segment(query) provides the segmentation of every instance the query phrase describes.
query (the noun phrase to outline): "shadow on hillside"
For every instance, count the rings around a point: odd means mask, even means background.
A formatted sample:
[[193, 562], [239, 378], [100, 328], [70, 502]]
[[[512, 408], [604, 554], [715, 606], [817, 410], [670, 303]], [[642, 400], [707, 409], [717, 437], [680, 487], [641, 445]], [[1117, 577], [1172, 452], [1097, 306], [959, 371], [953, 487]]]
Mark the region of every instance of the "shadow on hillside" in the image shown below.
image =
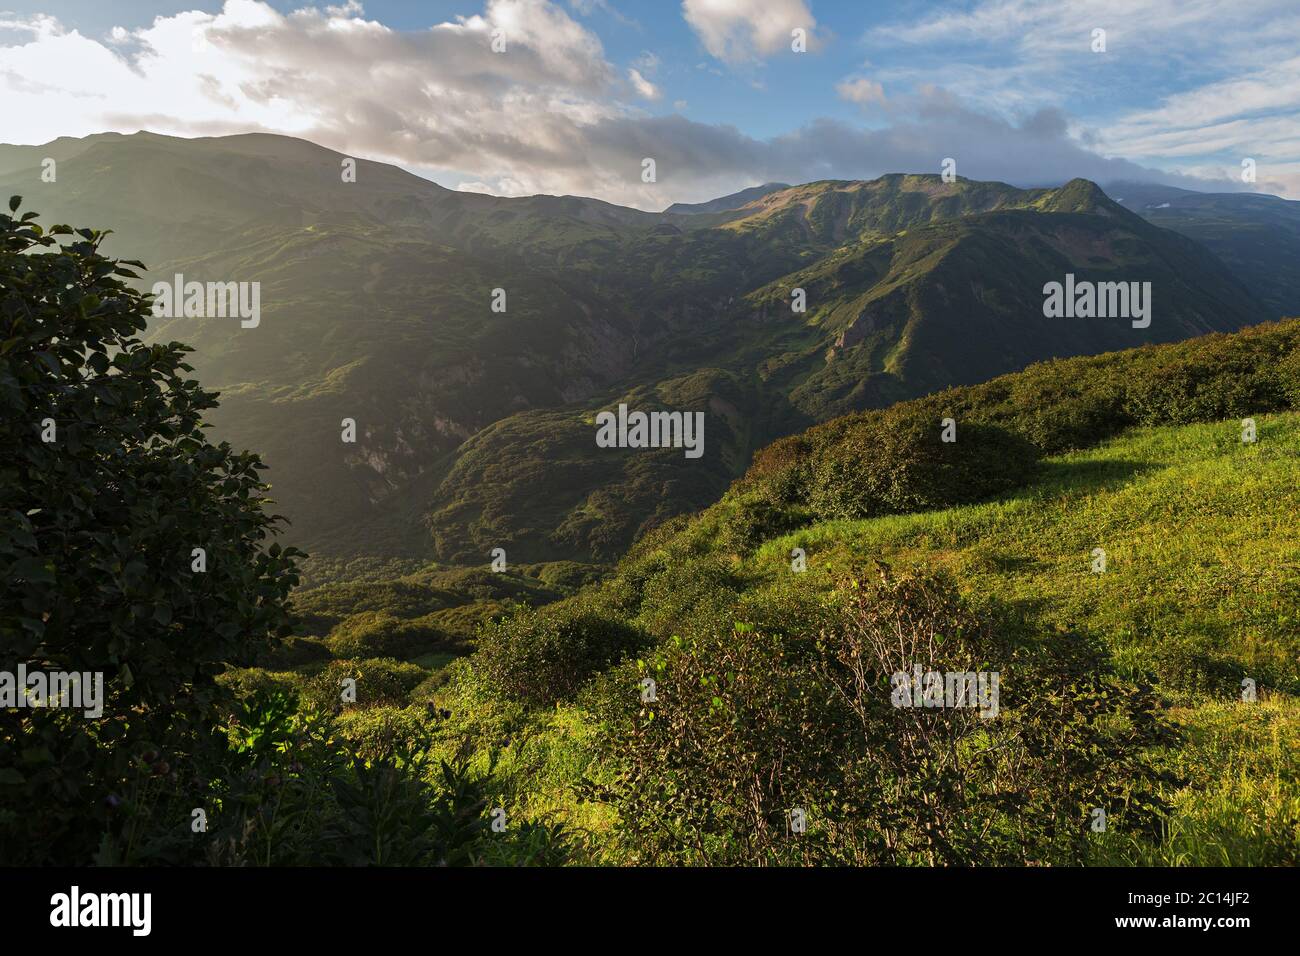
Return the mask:
[[1011, 574], [1030, 571], [1042, 567], [1042, 562], [1028, 555], [1012, 555], [1000, 553], [995, 553], [983, 556], [985, 564], [991, 569], [1001, 574]]
[[1048, 461], [1041, 464], [1041, 477], [1034, 487], [1050, 494], [1062, 494], [1116, 490], [1130, 483], [1142, 474], [1162, 467], [1161, 463], [1119, 459], [1079, 461]]

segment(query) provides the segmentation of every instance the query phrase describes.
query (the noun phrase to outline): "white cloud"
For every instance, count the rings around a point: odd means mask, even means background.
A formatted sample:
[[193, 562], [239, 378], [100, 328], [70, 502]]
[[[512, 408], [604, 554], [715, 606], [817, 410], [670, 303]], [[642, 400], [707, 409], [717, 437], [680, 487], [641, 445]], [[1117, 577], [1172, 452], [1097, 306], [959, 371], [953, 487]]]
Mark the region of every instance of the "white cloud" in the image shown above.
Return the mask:
[[583, 16], [590, 16], [598, 11], [607, 15], [617, 22], [625, 26], [640, 30], [641, 26], [637, 21], [622, 14], [605, 0], [568, 0], [570, 7], [577, 13]]
[[628, 68], [628, 74], [629, 80], [640, 96], [648, 100], [657, 100], [661, 98], [661, 92], [657, 86], [648, 80], [635, 68]]
[[[1295, 123], [1300, 114], [1300, 9], [1293, 0], [1258, 0], [1248, 17], [1217, 0], [979, 0], [963, 10], [944, 10], [875, 27], [862, 40], [893, 65], [873, 69], [873, 76], [894, 91], [912, 89], [941, 78], [944, 87], [963, 101], [1009, 119], [1067, 105], [1078, 112], [1070, 121], [1072, 135], [1100, 152], [1197, 175], [1210, 170], [1232, 170], [1242, 156], [1254, 156], [1278, 174], [1267, 187], [1300, 196], [1300, 181], [1285, 171], [1300, 165]], [[1093, 29], [1106, 30], [1106, 53], [1094, 53], [1090, 46]]]
[[736, 64], [754, 61], [791, 48], [793, 29], [800, 28], [806, 31], [809, 50], [813, 49], [816, 41], [816, 21], [803, 0], [682, 0], [683, 15], [711, 55], [730, 64]]
[[479, 181], [467, 181], [459, 183], [456, 188], [460, 191], [508, 197], [516, 197], [534, 194], [525, 184], [509, 177], [502, 177], [491, 183]]
[[[228, 0], [219, 14], [186, 11], [131, 32], [115, 31], [111, 48], [43, 16], [21, 22], [26, 38], [0, 49], [0, 78], [7, 140], [35, 143], [107, 130], [131, 132], [141, 128], [183, 136], [267, 130], [299, 135], [340, 151], [437, 169], [466, 171], [477, 177], [512, 177], [535, 190], [581, 179], [574, 175], [576, 130], [628, 111], [613, 98], [620, 83], [597, 37], [545, 0], [490, 0], [480, 15], [458, 18], [426, 30], [402, 32], [365, 18], [352, 6], [326, 11], [309, 7], [284, 15], [258, 0]], [[506, 52], [492, 52], [491, 35], [504, 30]]]
[[840, 97], [850, 102], [865, 106], [874, 103], [883, 104], [887, 101], [881, 84], [863, 77], [855, 77], [845, 79], [836, 85], [836, 90]]
[[[645, 52], [622, 73], [607, 61], [599, 39], [556, 5], [540, 0], [489, 0], [479, 13], [416, 31], [399, 31], [364, 16], [356, 5], [282, 13], [256, 0], [229, 0], [217, 15], [189, 10], [98, 42], [45, 16], [5, 21], [18, 38], [0, 46], [0, 90], [4, 111], [4, 139], [31, 144], [107, 130], [209, 135], [256, 131], [288, 133], [352, 155], [398, 163], [467, 190], [506, 194], [575, 193], [652, 209], [715, 197], [758, 182], [870, 177], [893, 171], [936, 172], [941, 157], [954, 156], [962, 175], [1039, 186], [1078, 176], [1100, 180], [1153, 178], [1193, 187], [1197, 184], [1150, 172], [1148, 157], [1167, 156], [1216, 178], [1235, 171], [1235, 149], [1260, 161], [1260, 184], [1282, 182], [1300, 194], [1300, 122], [1294, 115], [1260, 116], [1287, 95], [1300, 102], [1300, 66], [1294, 53], [1248, 72], [1234, 85], [1206, 87], [1090, 131], [1056, 107], [1040, 109], [1032, 98], [1010, 99], [1018, 115], [982, 106], [980, 99], [923, 86], [915, 93], [882, 66], [840, 82], [839, 95], [878, 108], [893, 124], [873, 131], [822, 119], [775, 138], [756, 139], [729, 125], [696, 123], [681, 115], [653, 116], [622, 99], [664, 95], [652, 78], [658, 61]], [[721, 15], [753, 5], [698, 3], [719, 30], [731, 23], [746, 49], [762, 50], [748, 22]], [[656, 158], [658, 182], [640, 182], [642, 158]], [[494, 30], [505, 30], [507, 52], [494, 54], [489, 41]], [[1212, 160], [1193, 151], [1209, 145], [1230, 158]], [[1147, 162], [1147, 167], [1097, 154], [1099, 149]], [[942, 78], [972, 81], [978, 74], [953, 71]], [[805, 7], [772, 3], [766, 9]]]

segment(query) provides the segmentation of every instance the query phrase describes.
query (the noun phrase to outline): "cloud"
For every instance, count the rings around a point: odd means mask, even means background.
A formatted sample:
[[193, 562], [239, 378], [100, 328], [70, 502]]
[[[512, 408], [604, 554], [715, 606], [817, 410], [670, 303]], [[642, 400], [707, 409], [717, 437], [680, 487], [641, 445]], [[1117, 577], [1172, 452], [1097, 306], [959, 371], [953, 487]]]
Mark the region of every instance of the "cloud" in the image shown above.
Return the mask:
[[[941, 75], [945, 89], [980, 109], [1012, 118], [1069, 103], [1076, 114], [1068, 121], [1074, 138], [1100, 152], [1216, 178], [1228, 173], [1240, 189], [1240, 159], [1251, 156], [1260, 163], [1259, 187], [1300, 196], [1300, 133], [1296, 110], [1300, 100], [1300, 10], [1292, 0], [1258, 0], [1248, 18], [1216, 0], [978, 0], [960, 11], [947, 9], [874, 26], [862, 39], [878, 62], [872, 76], [894, 90], [916, 89]], [[1091, 51], [1092, 30], [1106, 30], [1106, 53]]]
[[648, 80], [635, 68], [628, 68], [628, 74], [629, 80], [640, 96], [648, 100], [657, 100], [661, 98], [661, 92], [657, 86]]
[[632, 66], [636, 68], [644, 74], [653, 75], [658, 69], [661, 64], [661, 60], [658, 55], [650, 51], [643, 51], [637, 58], [632, 61]]
[[880, 83], [861, 77], [854, 77], [843, 80], [836, 85], [836, 91], [842, 99], [864, 106], [874, 103], [885, 104], [886, 100], [883, 88]]
[[[191, 11], [160, 18], [124, 39], [119, 31], [111, 47], [40, 17], [28, 22], [29, 41], [0, 47], [0, 87], [4, 88], [6, 134], [32, 142], [111, 129], [128, 132], [141, 128], [182, 135], [271, 130], [301, 136], [346, 152], [452, 170], [509, 175], [516, 162], [541, 168], [569, 151], [572, 129], [625, 111], [614, 98], [619, 74], [606, 60], [599, 39], [552, 4], [536, 0], [490, 0], [480, 15], [458, 18], [421, 31], [397, 31], [360, 15], [354, 6], [327, 11], [307, 7], [284, 16], [258, 0], [228, 0], [218, 15]], [[500, 30], [506, 51], [493, 52], [492, 36]], [[44, 83], [49, 89], [27, 91], [19, 80]]]
[[[208, 135], [255, 131], [288, 133], [350, 155], [394, 162], [457, 188], [503, 194], [572, 193], [650, 209], [708, 199], [764, 182], [873, 177], [890, 171], [937, 172], [942, 158], [956, 157], [960, 176], [1046, 186], [1078, 175], [1100, 181], [1136, 179], [1199, 187], [1206, 184], [1101, 154], [1178, 154], [1197, 142], [1192, 122], [1213, 103], [1216, 90], [1205, 90], [1206, 105], [1174, 100], [1105, 128], [1090, 129], [1054, 106], [1029, 106], [1010, 116], [950, 90], [925, 86], [902, 94], [876, 66], [871, 79], [847, 77], [839, 94], [879, 110], [890, 125], [875, 130], [822, 118], [775, 137], [755, 138], [728, 124], [694, 122], [679, 113], [656, 117], [620, 98], [663, 96], [651, 78], [658, 61], [645, 53], [623, 72], [607, 61], [600, 39], [556, 5], [542, 0], [489, 0], [478, 15], [459, 17], [423, 30], [399, 31], [366, 17], [356, 5], [282, 13], [256, 0], [229, 0], [218, 14], [185, 11], [99, 42], [44, 16], [15, 21], [19, 40], [0, 47], [0, 95], [5, 103], [5, 138], [32, 143], [108, 130]], [[1260, 182], [1300, 183], [1300, 171], [1276, 144], [1276, 156], [1246, 152], [1260, 160]], [[1188, 169], [1240, 189], [1238, 161], [1188, 157]], [[1225, 114], [1209, 134], [1228, 151], [1238, 148], [1238, 119]], [[1273, 144], [1300, 143], [1300, 129], [1291, 117], [1273, 118]], [[1219, 90], [1249, 104], [1271, 102], [1267, 88], [1252, 86]], [[1260, 82], [1294, 83], [1295, 63], [1279, 59]], [[641, 162], [656, 159], [657, 183], [641, 182]], [[495, 31], [504, 31], [505, 53], [492, 52]], [[716, 16], [740, 4], [700, 5]]]
[[622, 25], [639, 30], [642, 29], [641, 24], [635, 20], [625, 16], [613, 7], [605, 0], [569, 0], [569, 6], [577, 13], [583, 16], [590, 16], [599, 11], [609, 16]]
[[[1190, 188], [1241, 189], [1226, 177], [1212, 182], [1157, 171], [1123, 159], [1102, 157], [1070, 137], [1065, 116], [1058, 111], [1041, 111], [1015, 123], [971, 109], [936, 89], [923, 98], [897, 107], [912, 117], [880, 129], [866, 129], [830, 119], [818, 119], [792, 132], [768, 139], [753, 138], [731, 126], [699, 124], [680, 116], [610, 118], [583, 129], [580, 148], [596, 171], [624, 170], [618, 177], [596, 176], [600, 195], [649, 209], [663, 208], [672, 201], [701, 201], [768, 181], [804, 182], [813, 180], [872, 178], [890, 172], [938, 173], [944, 157], [956, 158], [958, 174], [968, 178], [999, 180], [1022, 186], [1053, 186], [1077, 176], [1104, 183], [1120, 180], [1158, 182]], [[639, 170], [639, 157], [655, 158], [658, 183], [648, 184], [631, 181]]]
[[793, 29], [805, 29], [809, 49], [814, 49], [816, 21], [803, 0], [684, 0], [682, 7], [684, 18], [713, 57], [733, 65], [759, 60], [782, 50], [790, 50]]

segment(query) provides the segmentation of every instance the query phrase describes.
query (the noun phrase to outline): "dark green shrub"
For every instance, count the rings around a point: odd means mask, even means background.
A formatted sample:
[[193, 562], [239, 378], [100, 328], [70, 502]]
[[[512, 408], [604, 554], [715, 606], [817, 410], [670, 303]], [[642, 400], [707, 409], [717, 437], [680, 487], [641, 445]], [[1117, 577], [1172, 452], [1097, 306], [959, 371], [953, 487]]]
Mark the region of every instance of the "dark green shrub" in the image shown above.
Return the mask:
[[1214, 335], [1180, 344], [1168, 352], [1158, 353], [1156, 362], [1141, 375], [1129, 376], [1126, 389], [1126, 405], [1131, 415], [1142, 424], [1155, 425], [1215, 421], [1286, 408], [1286, 394], [1278, 374], [1285, 342], [1275, 337]]
[[445, 636], [448, 649], [467, 646], [483, 625], [493, 619], [501, 616], [509, 611], [511, 604], [495, 601], [482, 601], [451, 608], [429, 615], [427, 622]]
[[336, 658], [351, 660], [383, 657], [409, 658], [421, 655], [444, 641], [445, 636], [425, 620], [404, 620], [384, 612], [368, 612], [346, 617], [328, 636], [325, 643], [329, 650]]
[[958, 422], [954, 442], [942, 442], [940, 419], [903, 408], [854, 418], [819, 442], [812, 456], [807, 494], [809, 506], [819, 518], [857, 518], [946, 507], [981, 500], [1025, 484], [1034, 473], [1039, 455], [1030, 442], [998, 427]]
[[[93, 852], [99, 865], [334, 866], [556, 865], [569, 859], [568, 835], [562, 828], [514, 820], [504, 834], [491, 832], [488, 796], [501, 788], [490, 774], [471, 774], [465, 763], [440, 761], [434, 751], [434, 723], [413, 709], [356, 711], [337, 717], [297, 706], [293, 695], [263, 691], [241, 701], [219, 731], [223, 748], [207, 752], [202, 761], [180, 760], [174, 753], [150, 753], [134, 763], [121, 806], [125, 837], [109, 833]], [[207, 830], [196, 834], [176, 821], [188, 821], [196, 803], [207, 811]]]
[[[336, 711], [346, 707], [406, 706], [411, 691], [428, 676], [428, 672], [418, 665], [391, 659], [377, 658], [364, 660], [334, 660], [307, 681], [304, 691], [304, 701], [315, 708], [327, 711]], [[356, 696], [355, 704], [343, 701], [344, 680], [355, 680]]]
[[213, 777], [209, 831], [198, 844], [208, 865], [262, 865], [389, 866], [470, 865], [480, 863], [491, 837], [483, 779], [471, 776], [463, 763], [448, 764], [433, 755], [433, 737], [426, 721], [379, 729], [380, 719], [357, 738], [340, 734], [341, 722], [316, 712], [301, 713], [284, 697], [260, 695], [246, 703], [227, 728], [232, 746], [224, 767]]
[[696, 620], [712, 621], [728, 615], [744, 588], [744, 583], [731, 566], [715, 557], [685, 556], [677, 561], [669, 562], [645, 583], [639, 613], [634, 620], [654, 638], [661, 641], [675, 633], [688, 631]]
[[[689, 638], [675, 638], [595, 681], [582, 698], [608, 729], [602, 752], [621, 773], [610, 786], [591, 786], [590, 796], [613, 802], [619, 813], [616, 837], [633, 862], [701, 864], [969, 864], [1080, 863], [1087, 853], [1089, 807], [1105, 806], [1113, 824], [1148, 833], [1157, 826], [1164, 808], [1156, 794], [1166, 779], [1148, 760], [1151, 747], [1170, 741], [1148, 689], [1114, 679], [1097, 645], [1065, 633], [1043, 640], [1032, 624], [995, 607], [972, 607], [943, 576], [911, 575], [874, 584], [848, 581], [831, 605], [811, 614], [764, 607], [759, 624], [718, 621]], [[988, 718], [975, 709], [896, 706], [893, 674], [911, 674], [917, 664], [926, 671], [999, 673], [1001, 689]], [[808, 832], [792, 833], [790, 811], [803, 810]], [[643, 701], [642, 680], [655, 680], [655, 701]]]
[[[1005, 427], [1034, 443], [1045, 454], [1056, 454], [1073, 449], [1090, 447], [1117, 434], [1134, 423], [1134, 418], [1124, 407], [1124, 393], [1120, 388], [1099, 386], [1099, 380], [1108, 375], [1109, 369], [1104, 358], [1080, 369], [1070, 365], [1071, 360], [1043, 363], [1012, 379], [1007, 406], [1015, 411], [1012, 420], [994, 419], [988, 423]], [[1140, 353], [1127, 353], [1135, 364], [1140, 358]]]
[[768, 500], [747, 496], [727, 503], [727, 509], [721, 520], [719, 542], [722, 546], [735, 553], [744, 554], [753, 550], [767, 540], [789, 532], [808, 523], [810, 518], [806, 510], [796, 506], [775, 504]]
[[737, 490], [751, 492], [757, 499], [766, 501], [774, 505], [791, 504], [804, 500], [804, 490], [813, 444], [806, 435], [789, 436], [778, 440], [758, 451]]
[[259, 665], [272, 670], [285, 670], [328, 660], [332, 657], [330, 649], [319, 639], [307, 637], [289, 637], [279, 646], [271, 649], [259, 658]]
[[431, 725], [438, 722], [426, 707], [412, 704], [407, 706], [383, 706], [364, 708], [348, 708], [336, 716], [335, 723], [339, 736], [348, 743], [349, 751], [359, 756], [371, 758], [390, 753], [399, 746], [414, 746], [427, 737]]
[[232, 690], [238, 698], [250, 698], [260, 692], [267, 693], [296, 693], [303, 681], [298, 675], [290, 672], [274, 671], [261, 668], [240, 668], [229, 670], [218, 676], [217, 683]]
[[1240, 695], [1242, 678], [1248, 675], [1240, 661], [1233, 659], [1221, 640], [1210, 634], [1175, 634], [1166, 635], [1150, 649], [1151, 666], [1161, 686], [1169, 690], [1190, 694], [1234, 698]]
[[[649, 653], [648, 660], [625, 664], [599, 679], [584, 698], [609, 730], [601, 742], [603, 757], [623, 770], [613, 787], [592, 794], [615, 805], [619, 814], [618, 838], [627, 859], [632, 863], [746, 864], [807, 862], [826, 853], [823, 839], [815, 833], [811, 842], [789, 841], [785, 815], [793, 807], [820, 807], [840, 777], [839, 767], [853, 746], [853, 729], [846, 710], [811, 669], [810, 642], [740, 625], [715, 624], [690, 638], [675, 637]], [[645, 679], [655, 681], [655, 701], [642, 703]]]
[[1300, 410], [1300, 347], [1297, 347], [1278, 363], [1278, 384], [1288, 407], [1295, 410]]
[[607, 568], [602, 566], [571, 561], [553, 561], [534, 566], [537, 579], [551, 588], [566, 592], [570, 592], [597, 581], [607, 573]]
[[[141, 341], [152, 311], [150, 299], [128, 284], [144, 266], [100, 255], [101, 233], [55, 226], [45, 233], [30, 212], [18, 219], [0, 213], [0, 526], [0, 669], [101, 674], [103, 697], [98, 718], [64, 706], [0, 710], [0, 857], [8, 864], [86, 863], [105, 837], [120, 833], [140, 753], [166, 751], [171, 769], [213, 747], [212, 719], [228, 702], [229, 692], [214, 680], [226, 665], [250, 665], [292, 630], [286, 600], [297, 580], [295, 550], [269, 543], [278, 523], [264, 508], [258, 456], [210, 443], [203, 425], [217, 398], [192, 379], [183, 344]], [[195, 549], [202, 549], [203, 570], [196, 570]]]
[[571, 696], [592, 676], [642, 646], [645, 638], [639, 631], [581, 602], [568, 601], [538, 609], [524, 608], [482, 629], [473, 663], [476, 672], [496, 694], [531, 706], [548, 707]]
[[602, 583], [598, 590], [583, 597], [600, 606], [607, 614], [625, 619], [633, 618], [641, 608], [647, 582], [673, 565], [693, 556], [710, 553], [711, 549], [694, 547], [689, 533], [694, 527], [690, 516], [679, 515], [659, 526], [637, 541], [619, 564], [616, 574]]

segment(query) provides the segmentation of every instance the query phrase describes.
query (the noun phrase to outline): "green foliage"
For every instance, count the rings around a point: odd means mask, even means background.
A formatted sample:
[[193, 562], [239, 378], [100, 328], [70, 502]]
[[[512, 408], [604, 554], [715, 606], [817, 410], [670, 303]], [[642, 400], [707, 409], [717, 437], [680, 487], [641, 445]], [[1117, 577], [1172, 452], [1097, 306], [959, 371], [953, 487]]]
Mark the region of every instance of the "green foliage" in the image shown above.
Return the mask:
[[424, 653], [445, 640], [445, 636], [425, 618], [407, 621], [383, 612], [367, 612], [347, 617], [332, 630], [325, 643], [335, 658], [351, 660], [380, 657], [390, 657], [408, 659]]
[[[70, 861], [118, 826], [114, 809], [135, 777], [134, 762], [141, 751], [197, 752], [211, 745], [205, 728], [224, 695], [214, 678], [225, 662], [249, 664], [291, 630], [285, 601], [296, 577], [295, 550], [267, 544], [277, 521], [265, 511], [258, 456], [207, 442], [201, 426], [217, 399], [186, 377], [185, 347], [176, 343], [145, 345], [139, 337], [151, 312], [150, 301], [128, 285], [140, 263], [110, 259], [98, 252], [105, 233], [54, 225], [46, 233], [28, 213], [0, 216], [0, 490], [5, 516], [0, 525], [0, 669], [14, 673], [20, 661], [32, 669], [104, 674], [103, 716], [93, 720], [65, 707], [9, 710], [0, 715], [0, 765], [8, 769], [0, 789], [0, 857], [11, 863]], [[194, 548], [206, 551], [206, 573], [191, 571]]]
[[941, 442], [940, 421], [912, 413], [891, 411], [835, 423], [836, 428], [813, 432], [806, 481], [807, 504], [818, 518], [858, 518], [952, 506], [991, 497], [1026, 483], [1033, 474], [1038, 455], [1031, 443], [999, 428], [974, 424], [958, 429], [956, 442]]
[[1287, 407], [1294, 409], [1300, 409], [1300, 347], [1297, 347], [1278, 363], [1278, 381]]
[[[618, 808], [618, 836], [634, 861], [724, 864], [807, 863], [900, 864], [1079, 863], [1085, 857], [1089, 806], [1107, 806], [1134, 831], [1157, 827], [1163, 808], [1157, 787], [1167, 779], [1146, 756], [1150, 747], [1171, 740], [1148, 689], [1114, 680], [1100, 649], [1068, 634], [1045, 640], [999, 608], [972, 608], [943, 577], [912, 575], [870, 586], [851, 581], [830, 605], [791, 631], [769, 623], [714, 624], [691, 639], [668, 641], [639, 662], [617, 669], [587, 695], [607, 729], [602, 752], [621, 771], [613, 782], [590, 792]], [[988, 720], [973, 709], [900, 708], [891, 705], [891, 674], [924, 670], [1001, 673], [1000, 710]], [[655, 679], [657, 702], [642, 704], [638, 684], [645, 676]], [[807, 833], [791, 833], [788, 814], [797, 807], [806, 813]]]
[[694, 620], [728, 619], [746, 584], [731, 565], [715, 558], [688, 558], [669, 555], [643, 582], [640, 594], [640, 609], [633, 621], [658, 641], [665, 640]]
[[568, 601], [540, 609], [522, 608], [482, 629], [473, 660], [476, 672], [496, 694], [535, 707], [548, 707], [571, 696], [594, 674], [610, 666], [642, 645], [645, 639], [637, 630], [583, 602]]
[[290, 636], [278, 646], [259, 656], [259, 664], [270, 669], [280, 670], [299, 667], [328, 660], [332, 656], [330, 648], [319, 639]]
[[[347, 707], [369, 708], [383, 706], [402, 706], [407, 703], [410, 692], [427, 677], [427, 671], [418, 665], [387, 658], [375, 658], [363, 660], [333, 660], [305, 683], [304, 700], [310, 705], [321, 710], [334, 711]], [[356, 704], [343, 703], [342, 696], [345, 680], [354, 680], [356, 684]]]
[[277, 692], [296, 693], [302, 684], [302, 679], [297, 673], [286, 671], [273, 671], [258, 667], [252, 668], [232, 668], [219, 675], [216, 680], [219, 685], [230, 689], [236, 697], [241, 698], [252, 696], [260, 692], [272, 693]]
[[497, 613], [509, 601], [539, 605], [557, 600], [576, 589], [577, 583], [559, 583], [567, 575], [582, 583], [591, 572], [589, 566], [557, 566], [547, 578], [547, 565], [521, 566], [506, 572], [493, 572], [484, 567], [449, 568], [434, 564], [412, 568], [404, 566], [391, 573], [383, 567], [362, 572], [358, 577], [334, 580], [294, 593], [294, 609], [311, 633], [324, 636], [338, 630], [346, 618], [355, 618], [357, 623], [382, 618], [413, 622], [412, 628], [439, 632], [449, 639], [463, 642], [473, 634], [475, 624], [486, 614]]
[[[209, 752], [203, 761], [187, 767], [186, 793], [176, 793], [177, 768], [168, 764], [173, 756], [148, 753], [136, 764], [131, 789], [114, 809], [122, 825], [99, 844], [93, 860], [100, 865], [191, 864], [226, 866], [390, 866], [557, 865], [567, 861], [571, 852], [564, 827], [525, 821], [499, 834], [490, 831], [488, 794], [495, 788], [490, 772], [475, 773], [464, 760], [437, 757], [435, 725], [415, 718], [385, 733], [371, 732], [359, 738], [343, 733], [342, 723], [309, 708], [303, 710], [291, 694], [257, 692], [240, 703], [223, 728], [227, 746]], [[203, 827], [191, 827], [195, 802], [204, 812]]]
[[433, 766], [429, 748], [398, 744], [387, 759], [353, 758], [347, 772], [330, 778], [331, 794], [340, 811], [324, 830], [321, 858], [336, 865], [386, 865], [390, 866], [465, 865], [474, 861], [474, 847], [486, 831], [488, 822], [483, 815], [485, 803], [473, 781], [466, 777], [463, 767], [453, 767], [442, 761], [440, 768], [444, 786], [440, 799], [432, 800], [423, 781]]
[[1167, 345], [1044, 363], [981, 385], [947, 391], [909, 404], [919, 409], [952, 415], [959, 420], [995, 424], [1024, 436], [1048, 454], [1091, 446], [1136, 424], [1183, 424], [1259, 414], [1294, 407], [1296, 355], [1300, 350], [1300, 320], [1258, 325], [1229, 335], [1215, 334]]
[[780, 502], [774, 503], [759, 496], [741, 496], [733, 500], [720, 521], [719, 542], [724, 548], [739, 554], [750, 552], [767, 540], [793, 530], [811, 520], [811, 514], [805, 509], [794, 508]]

